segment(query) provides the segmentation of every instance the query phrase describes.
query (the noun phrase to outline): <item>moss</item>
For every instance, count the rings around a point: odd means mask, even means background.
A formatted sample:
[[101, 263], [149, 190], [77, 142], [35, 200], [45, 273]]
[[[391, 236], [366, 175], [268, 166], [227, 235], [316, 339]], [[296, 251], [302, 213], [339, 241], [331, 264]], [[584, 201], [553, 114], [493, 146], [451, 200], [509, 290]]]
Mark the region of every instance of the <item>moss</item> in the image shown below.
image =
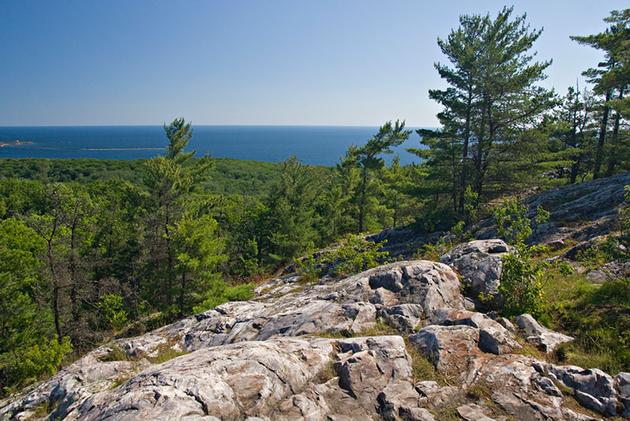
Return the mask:
[[323, 338], [334, 339], [342, 339], [352, 337], [351, 333], [348, 331], [343, 330], [345, 331], [333, 331], [319, 332], [314, 334], [315, 336]]

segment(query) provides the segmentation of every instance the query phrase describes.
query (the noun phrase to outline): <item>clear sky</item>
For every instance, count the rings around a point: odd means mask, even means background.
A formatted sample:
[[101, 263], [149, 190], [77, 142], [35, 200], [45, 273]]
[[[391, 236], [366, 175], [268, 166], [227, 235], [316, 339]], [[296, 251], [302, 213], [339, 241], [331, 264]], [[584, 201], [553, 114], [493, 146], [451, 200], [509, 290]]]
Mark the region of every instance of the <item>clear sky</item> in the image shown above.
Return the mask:
[[[0, 0], [0, 125], [74, 125], [159, 124], [181, 115], [197, 124], [378, 125], [389, 119], [400, 118], [415, 126], [435, 126], [438, 105], [428, 99], [427, 89], [443, 86], [432, 65], [443, 59], [435, 41], [456, 27], [459, 14], [497, 12], [506, 1], [422, 0], [261, 0], [181, 1], [133, 0], [63, 1]], [[598, 62], [599, 53], [570, 41], [569, 35], [595, 33], [606, 27], [602, 20], [609, 10], [628, 7], [627, 0], [521, 0], [513, 2], [517, 13], [527, 12], [532, 27], [545, 29], [536, 47], [541, 59], [554, 59], [546, 84], [562, 92], [579, 77], [580, 71]]]

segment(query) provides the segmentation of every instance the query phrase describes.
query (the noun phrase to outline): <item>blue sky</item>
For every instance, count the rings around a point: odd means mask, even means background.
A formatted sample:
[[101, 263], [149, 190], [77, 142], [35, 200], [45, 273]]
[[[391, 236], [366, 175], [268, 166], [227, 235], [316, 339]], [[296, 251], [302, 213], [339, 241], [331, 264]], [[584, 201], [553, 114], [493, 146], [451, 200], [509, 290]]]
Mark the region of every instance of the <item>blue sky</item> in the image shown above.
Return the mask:
[[[443, 59], [435, 41], [456, 26], [459, 14], [497, 12], [505, 1], [329, 0], [118, 1], [65, 1], [0, 0], [0, 125], [72, 125], [159, 124], [181, 115], [197, 124], [295, 124], [318, 125], [378, 125], [389, 119], [400, 118], [415, 126], [434, 126], [439, 106], [428, 99], [427, 89], [443, 86], [432, 65]], [[536, 47], [541, 59], [554, 59], [546, 85], [563, 92], [585, 68], [596, 63], [600, 53], [570, 41], [569, 35], [595, 33], [606, 27], [602, 20], [609, 10], [627, 7], [626, 1], [522, 0], [513, 3], [517, 12], [527, 12], [532, 27], [545, 29]]]

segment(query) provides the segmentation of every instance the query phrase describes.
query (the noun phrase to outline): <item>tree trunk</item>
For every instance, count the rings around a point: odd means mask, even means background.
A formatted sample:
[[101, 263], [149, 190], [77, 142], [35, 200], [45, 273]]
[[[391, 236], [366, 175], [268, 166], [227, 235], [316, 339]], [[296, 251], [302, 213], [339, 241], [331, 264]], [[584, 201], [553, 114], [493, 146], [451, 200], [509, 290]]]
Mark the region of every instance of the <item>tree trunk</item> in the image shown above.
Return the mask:
[[364, 231], [365, 227], [365, 202], [367, 179], [367, 169], [364, 165], [362, 168], [362, 178], [360, 190], [359, 212], [358, 219], [358, 232], [360, 233]]
[[186, 281], [186, 272], [183, 272], [181, 276], [180, 292], [179, 297], [179, 316], [182, 317], [184, 316], [184, 301], [185, 295]]
[[579, 156], [574, 162], [571, 167], [570, 176], [570, 184], [575, 184], [579, 170], [581, 160], [581, 156]]
[[605, 97], [602, 120], [601, 122], [597, 146], [593, 171], [593, 178], [597, 179], [600, 177], [600, 173], [603, 156], [603, 152], [608, 122], [609, 114], [610, 109], [608, 105], [611, 95], [611, 91], [607, 91]]
[[71, 289], [70, 293], [71, 307], [72, 318], [74, 322], [77, 322], [79, 318], [78, 303], [78, 283], [76, 277], [76, 265], [77, 267], [76, 258], [76, 217], [73, 221], [71, 228], [70, 255], [69, 265], [70, 279]]
[[56, 275], [54, 259], [52, 249], [52, 239], [57, 228], [55, 227], [52, 234], [50, 239], [47, 239], [47, 257], [49, 268], [51, 275], [53, 287], [52, 295], [52, 306], [55, 329], [57, 336], [57, 340], [60, 345], [62, 342], [62, 332], [60, 319], [59, 296], [59, 283]]
[[[613, 130], [611, 139], [610, 143], [610, 147], [608, 163], [607, 167], [606, 176], [610, 176], [613, 175], [617, 161], [617, 156], [618, 138], [620, 126], [620, 113], [617, 111], [615, 114]], [[623, 99], [624, 90], [620, 88], [618, 99]]]
[[460, 187], [459, 210], [463, 215], [464, 207], [464, 197], [467, 181], [467, 166], [468, 152], [470, 136], [472, 95], [472, 88], [469, 88], [468, 92], [466, 114], [464, 137], [463, 141], [461, 169], [460, 176]]
[[165, 222], [163, 227], [165, 236], [166, 250], [167, 257], [166, 284], [166, 297], [165, 295], [166, 302], [166, 306], [170, 307], [173, 301], [172, 298], [173, 276], [174, 272], [174, 261], [171, 248], [171, 244], [169, 227], [170, 221], [170, 209], [168, 205], [166, 205], [165, 213]]

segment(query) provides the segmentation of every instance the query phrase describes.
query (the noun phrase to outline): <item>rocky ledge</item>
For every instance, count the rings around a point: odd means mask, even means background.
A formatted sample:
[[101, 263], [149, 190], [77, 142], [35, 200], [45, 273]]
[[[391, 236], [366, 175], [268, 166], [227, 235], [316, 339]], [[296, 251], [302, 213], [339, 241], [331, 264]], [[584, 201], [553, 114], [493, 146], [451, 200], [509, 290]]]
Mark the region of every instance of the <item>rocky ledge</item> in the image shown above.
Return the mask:
[[96, 349], [46, 381], [0, 404], [0, 419], [58, 418], [96, 420], [222, 419], [335, 420], [366, 419], [407, 420], [461, 419], [470, 420], [585, 420], [630, 415], [630, 374], [622, 373], [613, 377], [599, 370], [556, 365], [533, 356], [525, 350], [535, 346], [541, 355], [572, 338], [541, 327], [529, 314], [517, 318], [517, 326], [490, 313], [474, 312], [474, 304], [463, 295], [458, 272], [475, 291], [495, 292], [501, 269], [496, 255], [508, 250], [500, 240], [489, 240], [461, 246], [442, 258], [443, 263], [408, 261], [385, 265], [342, 280], [323, 279], [312, 285], [291, 274], [258, 287], [258, 300], [228, 303], [138, 337], [121, 339]]

